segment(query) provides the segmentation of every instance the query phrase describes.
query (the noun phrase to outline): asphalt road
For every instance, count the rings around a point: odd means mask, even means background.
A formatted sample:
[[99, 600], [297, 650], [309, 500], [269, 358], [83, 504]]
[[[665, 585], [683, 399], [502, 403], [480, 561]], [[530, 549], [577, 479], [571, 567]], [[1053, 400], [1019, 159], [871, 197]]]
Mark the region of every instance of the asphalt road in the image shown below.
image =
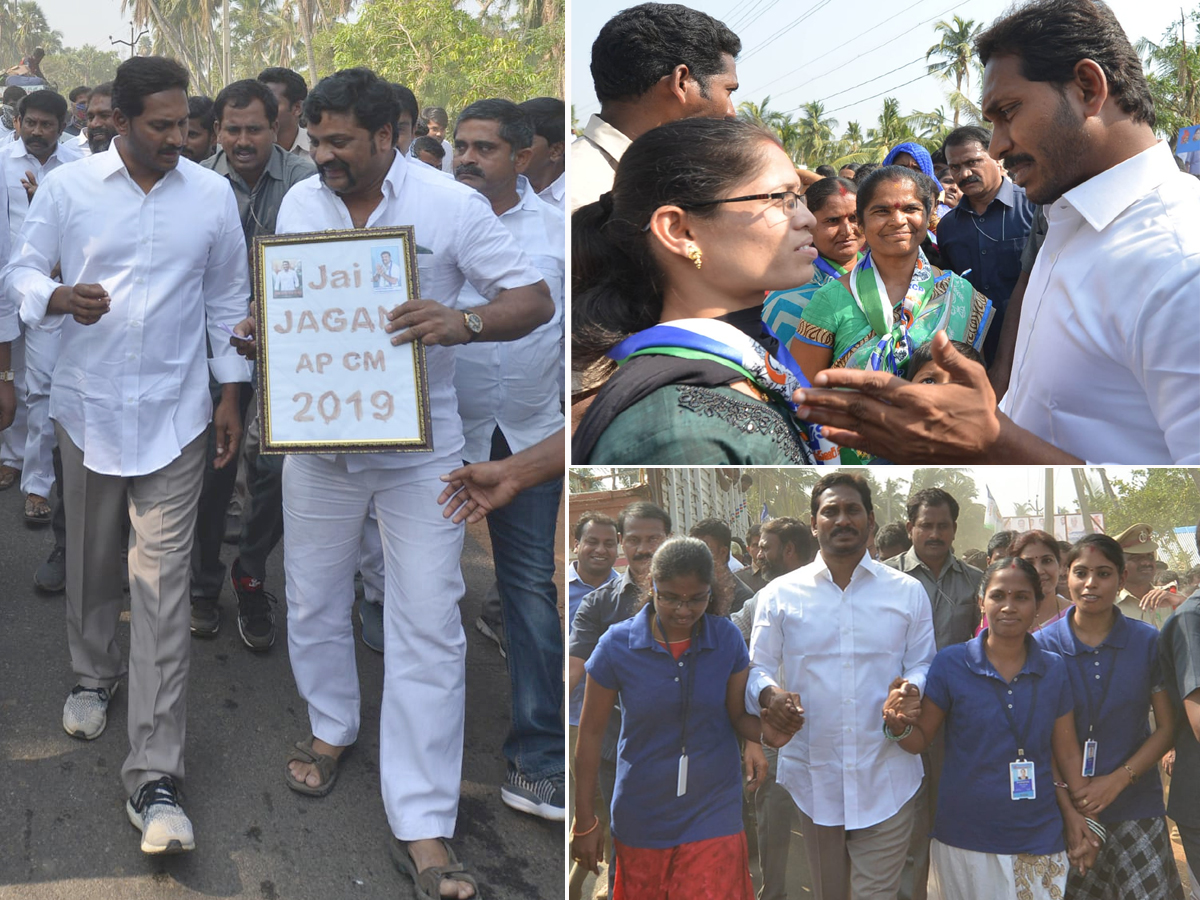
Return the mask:
[[[290, 792], [283, 780], [285, 751], [309, 733], [305, 708], [296, 693], [282, 631], [273, 650], [257, 656], [241, 645], [234, 619], [235, 604], [228, 587], [222, 597], [222, 628], [215, 640], [193, 640], [183, 805], [194, 823], [197, 850], [171, 858], [149, 858], [138, 850], [138, 834], [126, 817], [119, 771], [127, 751], [125, 691], [116, 693], [105, 734], [90, 744], [68, 737], [60, 727], [63, 702], [74, 682], [67, 651], [62, 596], [44, 597], [32, 588], [32, 573], [53, 547], [49, 529], [31, 531], [21, 520], [23, 498], [15, 488], [0, 496], [0, 898], [116, 900], [211, 897], [265, 900], [406, 900], [413, 895], [411, 881], [393, 867], [388, 852], [389, 832], [379, 793], [378, 719], [384, 659], [359, 643], [358, 666], [363, 698], [362, 732], [330, 796], [317, 800]], [[500, 750], [509, 722], [509, 681], [499, 652], [473, 628], [481, 600], [493, 578], [486, 526], [469, 527], [461, 562], [468, 591], [461, 605], [468, 640], [466, 744], [456, 852], [478, 877], [485, 900], [549, 900], [564, 896], [564, 827], [512, 811], [499, 800], [506, 765]], [[283, 599], [282, 548], [270, 558], [267, 587]], [[121, 635], [128, 648], [128, 624]]]

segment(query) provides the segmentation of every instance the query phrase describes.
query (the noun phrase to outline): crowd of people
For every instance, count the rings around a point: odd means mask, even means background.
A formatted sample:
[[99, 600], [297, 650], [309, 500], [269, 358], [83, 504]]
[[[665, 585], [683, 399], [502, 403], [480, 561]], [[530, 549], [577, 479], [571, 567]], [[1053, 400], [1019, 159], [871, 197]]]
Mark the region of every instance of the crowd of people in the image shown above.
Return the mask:
[[740, 39], [723, 23], [683, 5], [647, 3], [621, 11], [603, 26], [591, 47], [591, 73], [600, 107], [571, 147], [573, 416], [572, 462], [607, 465], [922, 462], [1070, 463], [1085, 460], [1148, 464], [1200, 461], [1200, 336], [1177, 329], [1200, 314], [1200, 184], [1155, 132], [1155, 109], [1141, 61], [1110, 8], [1093, 0], [1031, 0], [991, 24], [973, 43], [983, 70], [981, 109], [987, 124], [955, 127], [933, 151], [913, 141], [891, 148], [880, 164], [796, 168], [772, 130], [733, 117]]
[[[554, 573], [554, 540], [562, 483], [565, 106], [559, 98], [479, 99], [456, 112], [419, 105], [412, 91], [362, 68], [344, 69], [313, 84], [286, 67], [226, 85], [215, 98], [188, 96], [189, 72], [170, 58], [136, 56], [118, 66], [112, 81], [70, 92], [5, 90], [4, 103], [16, 105], [11, 131], [0, 135], [0, 173], [5, 181], [0, 317], [0, 489], [20, 488], [27, 523], [53, 526], [55, 549], [33, 574], [37, 589], [66, 596], [66, 647], [76, 682], [62, 709], [63, 729], [81, 741], [101, 738], [117, 687], [127, 685], [129, 751], [121, 770], [128, 815], [149, 855], [192, 850], [197, 838], [181, 805], [190, 642], [216, 636], [235, 601], [237, 634], [249, 651], [268, 652], [276, 640], [275, 600], [265, 586], [267, 557], [281, 541], [286, 575], [287, 652], [312, 733], [295, 744], [281, 776], [292, 790], [319, 798], [335, 787], [341, 754], [359, 737], [360, 705], [352, 614], [358, 572], [367, 595], [359, 607], [363, 643], [385, 657], [379, 738], [381, 785], [396, 865], [411, 876], [419, 897], [475, 897], [477, 880], [450, 848], [458, 812], [464, 735], [466, 641], [461, 620], [463, 522], [488, 521], [494, 555], [499, 625], [508, 653], [513, 709], [501, 798], [513, 809], [557, 822], [565, 817], [562, 645]], [[425, 343], [433, 449], [418, 453], [262, 454], [252, 380], [256, 328], [251, 271], [259, 236], [412, 225], [419, 254], [420, 293], [390, 309], [384, 341]], [[118, 621], [129, 602], [129, 653], [120, 648]], [[219, 557], [226, 532], [238, 551], [228, 568]], [[240, 517], [228, 522], [233, 497], [240, 496]], [[544, 451], [557, 433], [559, 457]]]
[[[1065, 546], [1046, 532], [996, 532], [985, 549], [954, 553], [960, 504], [944, 489], [922, 489], [908, 498], [905, 520], [878, 528], [867, 481], [846, 471], [823, 476], [811, 490], [811, 521], [774, 517], [747, 533], [745, 566], [730, 554], [735, 539], [726, 521], [706, 518], [675, 537], [669, 512], [645, 500], [632, 503], [615, 519], [589, 510], [574, 521], [575, 559], [569, 572], [572, 789], [570, 900], [579, 900], [586, 877], [607, 860], [607, 881], [594, 895], [626, 900], [674, 897], [784, 900], [796, 831], [803, 845], [812, 895], [819, 899], [1184, 900], [1167, 815], [1173, 820], [1192, 872], [1200, 865], [1200, 566], [1182, 575], [1160, 570], [1151, 528], [1137, 523], [1114, 538], [1096, 532]], [[752, 885], [746, 830], [754, 831], [760, 878]], [[743, 790], [753, 794], [753, 814], [743, 815]]]

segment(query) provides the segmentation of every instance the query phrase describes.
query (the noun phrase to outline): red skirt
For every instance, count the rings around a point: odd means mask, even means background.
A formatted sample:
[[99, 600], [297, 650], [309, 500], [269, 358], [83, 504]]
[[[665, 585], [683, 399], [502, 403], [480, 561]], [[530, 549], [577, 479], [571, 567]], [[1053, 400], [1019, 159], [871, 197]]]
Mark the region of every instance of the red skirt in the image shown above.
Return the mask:
[[633, 848], [615, 840], [616, 859], [615, 882], [613, 900], [755, 900], [750, 874], [747, 840], [744, 831], [730, 836], [688, 843], [671, 848], [657, 849]]

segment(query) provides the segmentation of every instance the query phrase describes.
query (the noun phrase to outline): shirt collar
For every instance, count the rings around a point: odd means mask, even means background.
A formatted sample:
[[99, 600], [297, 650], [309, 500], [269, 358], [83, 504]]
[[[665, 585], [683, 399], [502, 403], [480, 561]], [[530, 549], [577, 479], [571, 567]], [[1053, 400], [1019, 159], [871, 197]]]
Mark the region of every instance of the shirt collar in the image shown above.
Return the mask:
[[[999, 674], [986, 656], [985, 643], [989, 628], [985, 628], [979, 635], [967, 643], [966, 656], [968, 668], [975, 673], [1000, 679]], [[1025, 644], [1027, 655], [1026, 660], [1018, 675], [1033, 674], [1040, 676], [1045, 674], [1046, 663], [1043, 651], [1031, 635], [1025, 634]]]
[[[118, 144], [122, 137], [118, 135], [113, 138], [108, 150], [100, 154], [93, 155], [93, 159], [100, 160], [97, 164], [102, 180], [106, 179], [118, 172], [123, 172], [130, 183], [136, 185], [128, 171], [118, 150]], [[158, 183], [164, 183], [169, 179], [186, 177], [186, 167], [199, 165], [184, 158], [180, 157], [176, 167], [166, 173]]]
[[964, 196], [955, 209], [963, 209], [967, 213], [978, 218], [987, 213], [997, 201], [1001, 203], [1010, 209], [1014, 208], [1015, 202], [1014, 183], [1005, 175], [996, 195], [982, 214], [976, 214], [971, 204]]
[[[576, 568], [576, 562], [572, 561], [568, 567], [568, 583], [575, 582], [586, 584], [579, 575]], [[611, 569], [608, 577], [600, 587], [602, 587], [620, 576], [615, 569]]]
[[[633, 624], [631, 628], [629, 642], [630, 649], [637, 650], [648, 650], [662, 652], [668, 652], [654, 639], [651, 627], [652, 615], [647, 613], [642, 608], [634, 615]], [[715, 648], [715, 642], [709, 622], [709, 616], [705, 615], [701, 618], [694, 642], [690, 649], [696, 651]]]
[[965, 565], [956, 557], [951, 549], [941, 573], [933, 573], [932, 569], [921, 561], [913, 546], [902, 555], [903, 567], [901, 571], [907, 572], [917, 568], [923, 568], [933, 577], [937, 579], [943, 576], [948, 572], [952, 570], [962, 571]]
[[[284, 160], [287, 154], [278, 144], [273, 144], [269, 158], [260, 179], [264, 176], [268, 176], [282, 182]], [[216, 173], [231, 179], [235, 177], [245, 185], [245, 180], [231, 168], [228, 157], [223, 148], [218, 147], [211, 169]]]
[[1122, 213], [1140, 199], [1156, 189], [1178, 173], [1168, 145], [1160, 140], [1152, 147], [1100, 173], [1064, 194], [1062, 199], [1076, 210], [1098, 232], [1104, 230]]
[[[11, 143], [10, 151], [14, 157], [18, 158], [27, 157], [37, 160], [33, 155], [26, 147], [22, 138], [17, 135]], [[50, 154], [45, 163], [39, 163], [39, 165], [48, 165], [52, 160], [59, 159], [58, 152], [59, 143], [55, 142]]]
[[[386, 201], [394, 201], [399, 195], [407, 174], [407, 166], [412, 165], [425, 165], [421, 163], [409, 163], [397, 149], [393, 148], [393, 160], [388, 172], [381, 186]], [[340, 196], [321, 181], [320, 189], [344, 204]]]
[[[820, 551], [810, 565], [813, 569], [814, 577], [825, 576], [828, 580], [832, 581], [829, 568]], [[884, 565], [871, 558], [869, 553], [865, 550], [854, 571], [856, 573], [861, 569], [873, 576], [876, 574], [874, 567]], [[852, 581], [855, 574], [852, 573]]]
[[615, 160], [619, 160], [632, 141], [622, 132], [607, 123], [596, 114], [592, 114], [584, 130], [583, 135], [611, 156]]
[[1130, 630], [1129, 620], [1114, 603], [1115, 619], [1109, 633], [1097, 647], [1092, 647], [1080, 641], [1071, 625], [1076, 607], [1072, 606], [1062, 618], [1048, 626], [1059, 632], [1059, 647], [1062, 654], [1072, 656], [1091, 653], [1102, 647], [1112, 647], [1116, 649], [1126, 648]]

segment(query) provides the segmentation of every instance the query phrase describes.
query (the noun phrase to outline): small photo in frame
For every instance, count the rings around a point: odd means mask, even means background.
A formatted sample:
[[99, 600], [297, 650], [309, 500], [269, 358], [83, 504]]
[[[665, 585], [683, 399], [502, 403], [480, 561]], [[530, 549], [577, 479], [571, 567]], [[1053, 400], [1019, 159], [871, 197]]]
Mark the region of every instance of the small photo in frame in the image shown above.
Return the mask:
[[404, 290], [404, 272], [398, 247], [386, 247], [372, 248], [372, 286], [375, 291], [381, 292], [400, 291]]
[[303, 285], [302, 264], [300, 260], [283, 258], [272, 260], [271, 288], [273, 298], [303, 298]]

